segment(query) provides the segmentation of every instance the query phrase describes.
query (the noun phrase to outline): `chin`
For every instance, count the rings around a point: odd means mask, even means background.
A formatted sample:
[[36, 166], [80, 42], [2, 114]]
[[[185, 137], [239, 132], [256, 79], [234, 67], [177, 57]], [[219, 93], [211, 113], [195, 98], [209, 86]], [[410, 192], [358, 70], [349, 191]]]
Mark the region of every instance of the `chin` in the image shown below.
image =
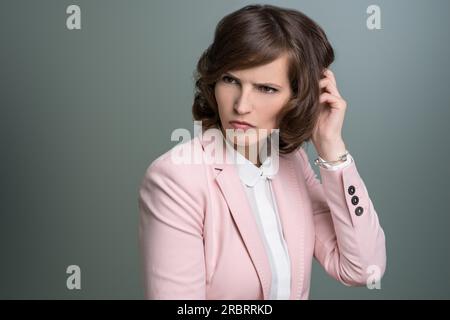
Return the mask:
[[250, 136], [250, 137], [244, 134], [245, 135], [237, 136], [235, 137], [234, 142], [233, 142], [235, 146], [244, 147], [253, 147], [251, 146], [257, 147], [259, 141], [256, 137], [252, 136]]

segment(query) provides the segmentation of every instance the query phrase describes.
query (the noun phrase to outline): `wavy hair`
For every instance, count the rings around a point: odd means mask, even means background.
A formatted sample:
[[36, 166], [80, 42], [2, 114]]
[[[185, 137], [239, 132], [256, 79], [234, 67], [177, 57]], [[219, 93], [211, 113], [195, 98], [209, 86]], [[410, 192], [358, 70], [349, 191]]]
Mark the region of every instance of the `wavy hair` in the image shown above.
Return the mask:
[[315, 22], [304, 14], [296, 10], [282, 8], [271, 5], [248, 5], [223, 17], [216, 26], [213, 42], [202, 54], [198, 61], [194, 75], [195, 85], [194, 100], [192, 110], [194, 120], [202, 121], [203, 130], [221, 126], [214, 90], [215, 85], [221, 75], [229, 70], [235, 70], [251, 68], [269, 63], [283, 54], [288, 54], [288, 75], [293, 94], [277, 116], [277, 122], [279, 129], [279, 151], [286, 154], [296, 150], [304, 143], [310, 140], [316, 122], [318, 118], [321, 106], [319, 102], [320, 91], [319, 82], [323, 72], [334, 60], [334, 51], [321, 27]]

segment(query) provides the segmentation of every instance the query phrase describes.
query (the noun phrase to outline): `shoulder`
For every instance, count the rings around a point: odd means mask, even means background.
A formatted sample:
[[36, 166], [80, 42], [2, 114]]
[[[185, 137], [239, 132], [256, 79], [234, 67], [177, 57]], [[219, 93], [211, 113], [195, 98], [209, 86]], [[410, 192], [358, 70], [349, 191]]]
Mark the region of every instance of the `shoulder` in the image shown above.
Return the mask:
[[140, 184], [140, 188], [157, 187], [163, 187], [169, 189], [179, 188], [196, 195], [202, 192], [202, 188], [205, 184], [206, 178], [204, 164], [200, 162], [198, 164], [195, 160], [195, 156], [201, 156], [201, 146], [198, 137], [195, 137], [189, 141], [175, 146], [155, 159], [147, 168]]
[[303, 162], [305, 161], [309, 162], [309, 158], [308, 155], [303, 146], [300, 146], [297, 151], [294, 152], [296, 157], [301, 161]]
[[[177, 145], [154, 160], [147, 168], [139, 186], [138, 201], [143, 225], [151, 224], [152, 228], [160, 228], [164, 225], [155, 222], [157, 221], [164, 222], [165, 225], [197, 235], [202, 233], [202, 229], [206, 205], [207, 205], [207, 190], [205, 190], [204, 175], [202, 166], [193, 164], [173, 161], [171, 152], [174, 150], [179, 150], [179, 145]], [[195, 141], [186, 143], [195, 143]]]
[[288, 159], [293, 162], [296, 167], [300, 166], [303, 167], [308, 166], [310, 163], [309, 157], [307, 153], [302, 144], [299, 148], [287, 155]]

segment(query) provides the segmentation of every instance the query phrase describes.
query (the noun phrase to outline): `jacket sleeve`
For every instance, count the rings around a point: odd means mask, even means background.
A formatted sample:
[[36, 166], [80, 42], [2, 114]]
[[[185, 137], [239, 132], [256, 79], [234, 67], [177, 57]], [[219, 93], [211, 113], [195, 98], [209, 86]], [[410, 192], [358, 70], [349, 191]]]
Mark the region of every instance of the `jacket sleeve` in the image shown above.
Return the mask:
[[305, 177], [308, 190], [312, 202], [315, 231], [315, 240], [314, 255], [329, 275], [347, 286], [364, 286], [369, 283], [374, 283], [380, 280], [384, 274], [386, 262], [385, 235], [379, 223], [378, 217], [365, 185], [357, 170], [354, 158], [351, 164], [333, 171], [319, 166], [322, 183], [320, 182], [312, 168], [305, 151], [300, 147], [300, 154], [304, 161]]
[[139, 242], [143, 268], [143, 274], [145, 294], [145, 299], [205, 299], [205, 270], [203, 240], [203, 200], [191, 178], [193, 173], [188, 171], [187, 167], [174, 165], [169, 158], [156, 160], [147, 170], [139, 188]]

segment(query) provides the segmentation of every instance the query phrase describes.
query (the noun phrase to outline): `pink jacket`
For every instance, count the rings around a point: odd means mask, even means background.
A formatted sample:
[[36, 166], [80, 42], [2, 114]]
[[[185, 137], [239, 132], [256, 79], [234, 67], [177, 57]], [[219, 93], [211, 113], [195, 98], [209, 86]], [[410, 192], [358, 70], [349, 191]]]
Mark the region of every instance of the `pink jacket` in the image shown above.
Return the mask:
[[[140, 214], [139, 237], [142, 260], [145, 296], [149, 299], [268, 299], [271, 281], [270, 264], [250, 206], [235, 166], [227, 163], [221, 164], [174, 164], [171, 159], [171, 152], [187, 146], [192, 147], [201, 156], [208, 142], [199, 135], [181, 147], [177, 146], [159, 157], [147, 169], [139, 189], [139, 206]], [[366, 187], [357, 170], [355, 162], [344, 168], [334, 171], [320, 168], [322, 185], [310, 165], [306, 152], [301, 148], [287, 155], [280, 155], [279, 170], [272, 183], [291, 263], [291, 299], [307, 299], [309, 295], [312, 261], [313, 255], [330, 275], [347, 286], [364, 285], [375, 277], [379, 280], [384, 273], [386, 262], [385, 237]]]

